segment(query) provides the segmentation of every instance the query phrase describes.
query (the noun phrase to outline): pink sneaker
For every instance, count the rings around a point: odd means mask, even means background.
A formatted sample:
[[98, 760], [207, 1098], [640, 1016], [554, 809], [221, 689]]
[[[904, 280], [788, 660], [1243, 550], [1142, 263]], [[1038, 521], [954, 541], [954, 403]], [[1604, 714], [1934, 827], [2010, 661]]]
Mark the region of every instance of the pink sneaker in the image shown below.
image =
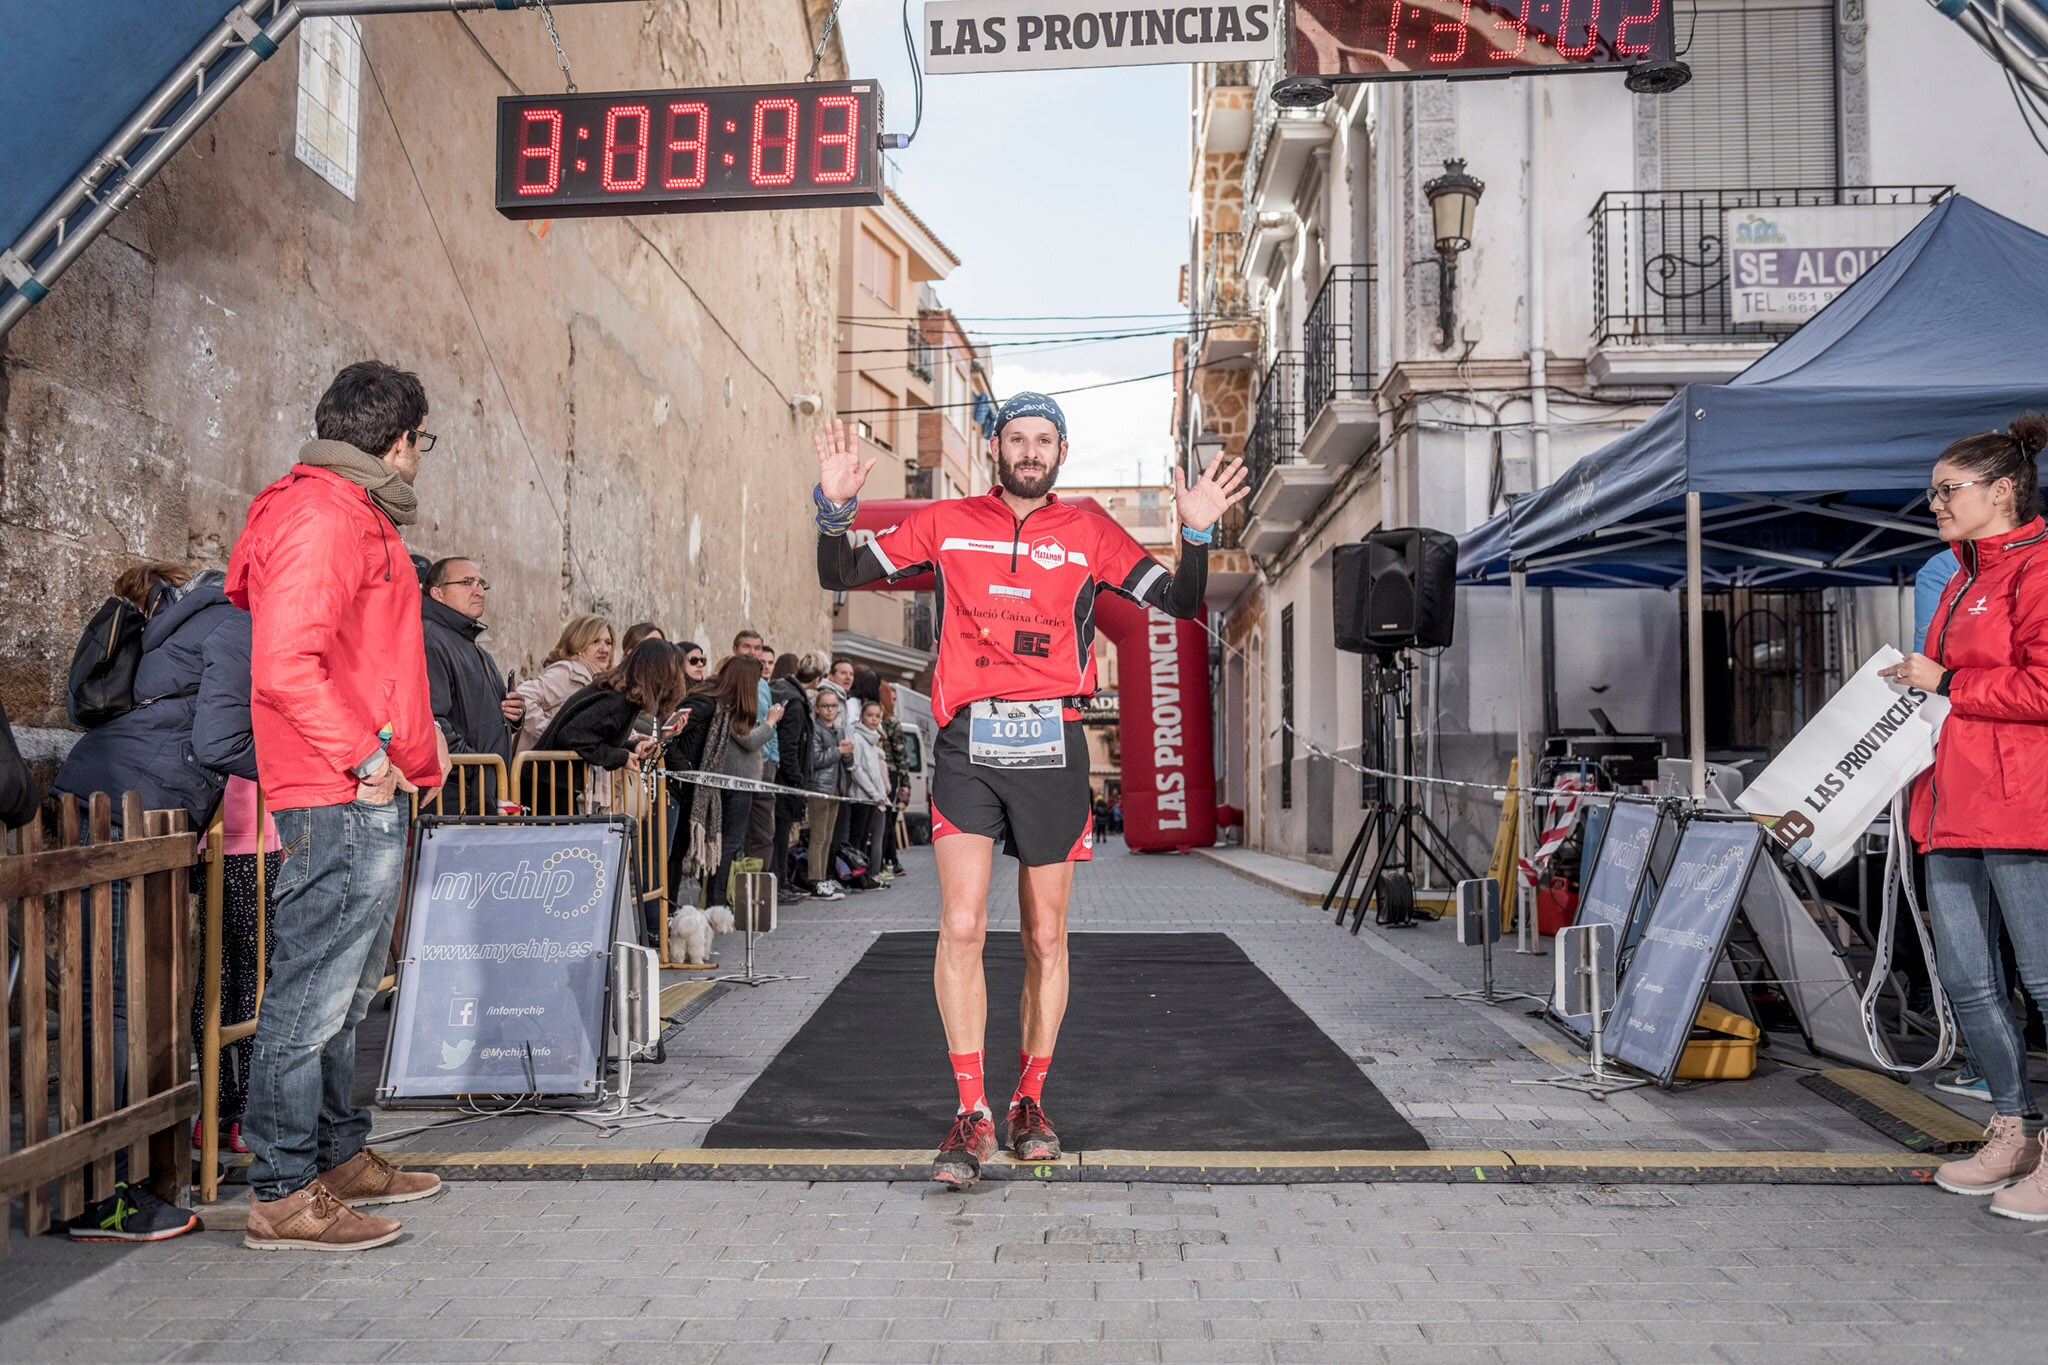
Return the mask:
[[2044, 1154], [2031, 1173], [2016, 1181], [1993, 1196], [1990, 1207], [1994, 1214], [2024, 1221], [2048, 1222], [2048, 1145], [2037, 1141], [2037, 1146], [2042, 1146]]
[[[1986, 1130], [1986, 1143], [1968, 1159], [1943, 1164], [1935, 1173], [1935, 1183], [1949, 1192], [1971, 1196], [1993, 1195], [2032, 1172], [2038, 1177], [2043, 1154], [2040, 1138], [2027, 1136], [2025, 1122], [2020, 1116], [1993, 1116]], [[2048, 1184], [2042, 1184], [2042, 1199], [2048, 1200]]]

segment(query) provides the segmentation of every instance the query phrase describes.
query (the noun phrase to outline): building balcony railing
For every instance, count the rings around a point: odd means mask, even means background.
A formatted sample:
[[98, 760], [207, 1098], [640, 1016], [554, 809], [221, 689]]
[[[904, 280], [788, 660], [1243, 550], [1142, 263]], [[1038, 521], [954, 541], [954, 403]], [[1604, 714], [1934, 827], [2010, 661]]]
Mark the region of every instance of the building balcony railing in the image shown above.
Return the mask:
[[1773, 343], [1797, 330], [1797, 323], [1739, 323], [1732, 319], [1725, 222], [1729, 210], [1865, 204], [1935, 204], [1953, 188], [1949, 186], [1818, 187], [1611, 191], [1599, 197], [1590, 214], [1594, 272], [1596, 344], [1719, 343]]
[[1371, 264], [1339, 265], [1331, 270], [1308, 313], [1304, 330], [1305, 353], [1303, 363], [1304, 412], [1311, 424], [1326, 405], [1339, 398], [1370, 398], [1375, 386], [1372, 346], [1373, 329], [1371, 315], [1375, 274]]
[[1297, 352], [1279, 352], [1261, 379], [1254, 408], [1254, 422], [1245, 446], [1248, 486], [1254, 496], [1275, 467], [1300, 461], [1299, 442], [1302, 424], [1301, 354]]
[[1212, 233], [1203, 265], [1203, 277], [1200, 301], [1204, 316], [1210, 320], [1243, 318], [1249, 322], [1252, 318], [1248, 287], [1240, 269], [1244, 240], [1242, 232], [1220, 232]]
[[907, 327], [909, 354], [908, 367], [912, 373], [928, 383], [932, 381], [936, 366], [936, 347], [924, 336], [920, 325], [912, 324]]
[[1274, 62], [1252, 63], [1251, 80], [1255, 87], [1251, 133], [1245, 161], [1242, 202], [1249, 208], [1255, 201], [1258, 182], [1266, 152], [1271, 142], [1272, 131], [1281, 114], [1281, 109], [1272, 98], [1273, 85], [1285, 74], [1281, 64]]

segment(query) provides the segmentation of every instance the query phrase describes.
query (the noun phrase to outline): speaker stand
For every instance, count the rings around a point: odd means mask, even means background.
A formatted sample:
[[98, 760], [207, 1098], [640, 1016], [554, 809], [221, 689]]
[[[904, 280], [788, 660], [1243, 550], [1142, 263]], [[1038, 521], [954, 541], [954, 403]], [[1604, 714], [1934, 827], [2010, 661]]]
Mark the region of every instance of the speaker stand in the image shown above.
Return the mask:
[[[1390, 872], [1404, 872], [1413, 886], [1418, 868], [1417, 852], [1450, 884], [1479, 875], [1456, 849], [1446, 832], [1419, 807], [1408, 781], [1377, 776], [1374, 797], [1366, 803], [1367, 814], [1321, 903], [1325, 914], [1336, 904], [1335, 925], [1342, 927], [1348, 910], [1353, 935], [1360, 933], [1368, 903], [1378, 903], [1384, 915], [1383, 878]], [[1399, 651], [1379, 651], [1377, 665], [1369, 671], [1368, 692], [1374, 714], [1372, 767], [1382, 767], [1398, 727], [1401, 749], [1401, 773], [1413, 773], [1414, 750], [1409, 671]], [[1359, 880], [1369, 842], [1377, 848], [1361, 891]], [[1391, 799], [1397, 782], [1403, 794], [1399, 803]]]

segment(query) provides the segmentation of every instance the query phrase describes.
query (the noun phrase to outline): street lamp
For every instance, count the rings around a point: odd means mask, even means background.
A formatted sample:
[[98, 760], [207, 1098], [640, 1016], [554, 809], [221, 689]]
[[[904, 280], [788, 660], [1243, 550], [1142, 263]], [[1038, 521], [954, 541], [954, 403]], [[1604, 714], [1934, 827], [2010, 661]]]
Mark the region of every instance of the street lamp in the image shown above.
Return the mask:
[[1444, 162], [1444, 174], [1425, 182], [1423, 192], [1430, 206], [1440, 279], [1437, 349], [1448, 350], [1453, 340], [1453, 303], [1456, 275], [1456, 256], [1471, 247], [1476, 206], [1484, 190], [1484, 183], [1466, 173], [1464, 159], [1458, 157]]
[[1194, 442], [1195, 464], [1195, 474], [1199, 475], [1206, 472], [1216, 460], [1220, 459], [1225, 449], [1224, 439], [1214, 428], [1206, 425]]

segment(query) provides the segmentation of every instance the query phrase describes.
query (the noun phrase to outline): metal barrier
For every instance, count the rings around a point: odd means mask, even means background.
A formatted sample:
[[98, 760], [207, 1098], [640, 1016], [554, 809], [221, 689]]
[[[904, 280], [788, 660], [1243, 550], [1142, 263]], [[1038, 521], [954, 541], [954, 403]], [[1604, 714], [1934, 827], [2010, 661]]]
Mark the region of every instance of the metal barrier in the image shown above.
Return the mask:
[[[416, 818], [421, 814], [477, 814], [487, 817], [499, 814], [498, 803], [517, 799], [509, 783], [506, 763], [497, 754], [453, 754], [450, 773], [442, 786], [425, 795], [412, 793], [412, 814]], [[455, 796], [454, 809], [449, 809], [447, 800], [452, 787]]]
[[529, 814], [540, 816], [566, 816], [586, 813], [589, 806], [591, 781], [587, 763], [581, 756], [571, 751], [531, 750], [516, 756], [512, 769], [513, 797], [523, 805]]
[[[115, 1154], [125, 1148], [131, 1181], [150, 1179], [164, 1198], [183, 1203], [186, 1170], [183, 1130], [200, 1098], [189, 1072], [191, 978], [189, 873], [195, 846], [184, 811], [143, 811], [140, 796], [129, 792], [122, 803], [122, 839], [112, 835], [112, 804], [106, 794], [93, 795], [83, 818], [75, 798], [55, 797], [58, 843], [45, 848], [40, 819], [9, 837], [10, 849], [0, 857], [0, 893], [10, 946], [19, 953], [18, 981], [10, 986], [3, 1021], [19, 1035], [19, 1077], [11, 1074], [13, 1048], [0, 1047], [0, 1201], [24, 1200], [23, 1231], [38, 1236], [52, 1225], [51, 1181], [57, 1182], [55, 1218], [75, 1218], [87, 1202], [113, 1193]], [[123, 887], [127, 1091], [119, 1103], [112, 1025], [115, 885]], [[0, 1221], [0, 1255], [7, 1251], [8, 1227]], [[50, 1053], [54, 979], [55, 1057]], [[54, 1117], [48, 1102], [53, 1079], [58, 1097]], [[12, 1107], [19, 1096], [19, 1147]]]
[[642, 908], [652, 905], [656, 914], [658, 954], [662, 967], [682, 967], [688, 965], [670, 960], [668, 936], [670, 889], [668, 877], [670, 801], [667, 783], [649, 768], [636, 775], [623, 771], [613, 774], [612, 811], [631, 816], [636, 822], [635, 858], [638, 887], [636, 902]]

